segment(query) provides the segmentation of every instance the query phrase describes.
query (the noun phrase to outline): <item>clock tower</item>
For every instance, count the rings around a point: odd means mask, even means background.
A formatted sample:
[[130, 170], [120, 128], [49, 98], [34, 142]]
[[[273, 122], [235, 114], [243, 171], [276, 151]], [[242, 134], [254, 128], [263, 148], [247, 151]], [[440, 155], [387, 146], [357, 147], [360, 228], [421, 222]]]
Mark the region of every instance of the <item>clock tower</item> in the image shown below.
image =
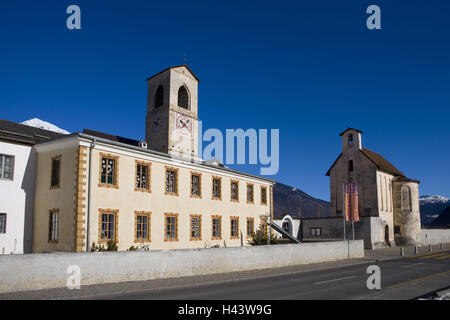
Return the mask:
[[147, 111], [146, 120], [146, 139], [149, 149], [193, 160], [197, 160], [198, 150], [198, 109], [197, 111], [198, 100], [197, 96], [198, 90], [198, 79], [192, 71], [185, 65], [170, 67], [147, 79], [148, 83]]

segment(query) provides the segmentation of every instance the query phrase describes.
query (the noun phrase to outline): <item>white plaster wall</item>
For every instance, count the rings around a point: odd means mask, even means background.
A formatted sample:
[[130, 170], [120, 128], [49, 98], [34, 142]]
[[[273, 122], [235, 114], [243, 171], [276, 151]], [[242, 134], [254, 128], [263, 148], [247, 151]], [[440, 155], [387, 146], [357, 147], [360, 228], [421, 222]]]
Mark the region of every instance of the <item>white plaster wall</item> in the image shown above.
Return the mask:
[[389, 228], [389, 241], [391, 245], [395, 244], [394, 235], [394, 220], [393, 215], [394, 209], [392, 184], [393, 176], [384, 172], [377, 171], [377, 184], [378, 206], [378, 212], [380, 219], [380, 227], [378, 230], [379, 235], [374, 236], [381, 240], [381, 242], [385, 242], [385, 226], [387, 225]]
[[422, 228], [419, 242], [426, 245], [431, 244], [450, 243], [450, 229], [423, 229]]
[[31, 152], [31, 146], [4, 142], [0, 142], [0, 154], [10, 155], [14, 157], [13, 180], [8, 180], [0, 179], [0, 213], [6, 213], [7, 217], [6, 234], [0, 234], [0, 254], [31, 252], [33, 206], [34, 202], [35, 161], [35, 154]]
[[338, 260], [364, 257], [363, 240], [321, 243], [299, 244], [247, 247], [201, 249], [116, 252], [35, 254], [18, 256], [0, 256], [0, 292], [7, 292], [44, 289], [65, 287], [68, 276], [67, 269], [70, 265], [80, 266], [81, 276], [81, 286], [86, 285], [168, 278], [260, 269]]
[[[292, 228], [292, 236], [299, 238], [300, 219], [293, 219], [290, 215], [286, 215], [281, 219], [274, 219], [273, 222], [282, 228], [283, 224], [286, 220], [289, 220], [291, 224]], [[274, 234], [279, 238], [283, 237], [282, 236], [282, 234], [274, 230], [273, 229]]]

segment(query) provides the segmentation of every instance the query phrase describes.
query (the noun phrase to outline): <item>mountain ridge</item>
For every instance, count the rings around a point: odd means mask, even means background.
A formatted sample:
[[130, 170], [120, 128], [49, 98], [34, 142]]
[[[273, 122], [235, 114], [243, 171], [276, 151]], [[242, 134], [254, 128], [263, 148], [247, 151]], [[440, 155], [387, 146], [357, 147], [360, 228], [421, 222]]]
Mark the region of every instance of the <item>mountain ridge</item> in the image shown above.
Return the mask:
[[330, 216], [330, 203], [326, 201], [312, 197], [299, 189], [280, 183], [276, 183], [274, 187], [274, 219], [281, 219], [288, 214], [295, 218], [302, 218], [325, 217]]

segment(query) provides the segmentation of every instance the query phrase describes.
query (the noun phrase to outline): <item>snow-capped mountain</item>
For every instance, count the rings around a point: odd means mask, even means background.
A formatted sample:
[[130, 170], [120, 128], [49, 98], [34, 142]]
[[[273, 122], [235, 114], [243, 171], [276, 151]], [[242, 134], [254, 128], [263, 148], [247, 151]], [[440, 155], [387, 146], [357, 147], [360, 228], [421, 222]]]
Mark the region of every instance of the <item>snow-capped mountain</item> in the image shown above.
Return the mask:
[[70, 132], [60, 128], [53, 124], [39, 119], [38, 118], [34, 118], [29, 120], [27, 120], [20, 123], [22, 124], [38, 128], [55, 132], [63, 134], [69, 134]]
[[442, 211], [450, 206], [450, 199], [437, 195], [428, 196], [430, 195], [426, 195], [419, 198], [422, 225], [428, 225], [432, 223], [439, 215]]
[[426, 195], [425, 196], [421, 196], [419, 199], [420, 204], [438, 203], [445, 203], [450, 201], [450, 199], [438, 195], [434, 195], [430, 196]]

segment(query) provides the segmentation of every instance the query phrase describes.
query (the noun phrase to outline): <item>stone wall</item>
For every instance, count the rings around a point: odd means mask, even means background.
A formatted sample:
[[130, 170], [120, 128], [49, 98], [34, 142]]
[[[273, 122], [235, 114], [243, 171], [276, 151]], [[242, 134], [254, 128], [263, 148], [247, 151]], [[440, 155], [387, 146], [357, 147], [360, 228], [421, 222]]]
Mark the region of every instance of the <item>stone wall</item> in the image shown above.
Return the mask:
[[422, 244], [426, 245], [431, 244], [450, 243], [450, 229], [422, 229], [421, 232], [419, 243]]
[[[344, 222], [342, 217], [333, 217], [329, 218], [320, 218], [302, 219], [301, 224], [301, 241], [330, 241], [343, 240], [344, 236]], [[384, 234], [379, 230], [384, 230], [384, 222], [378, 217], [360, 217], [360, 221], [354, 223], [355, 239], [360, 239], [364, 240], [364, 247], [368, 249], [374, 249], [384, 247], [385, 243]], [[353, 239], [352, 222], [346, 222], [345, 225], [346, 240]], [[320, 235], [312, 235], [311, 229], [316, 229], [320, 227]], [[391, 245], [395, 245], [395, 243], [391, 243]]]
[[0, 256], [0, 292], [9, 292], [66, 287], [67, 278], [71, 275], [67, 273], [68, 267], [74, 265], [79, 267], [81, 272], [81, 286], [87, 285], [168, 278], [260, 269], [330, 261], [352, 258], [364, 257], [363, 242], [359, 241], [343, 241], [323, 243], [297, 244], [248, 247], [199, 249], [149, 251], [107, 252], [83, 253], [61, 253]]

